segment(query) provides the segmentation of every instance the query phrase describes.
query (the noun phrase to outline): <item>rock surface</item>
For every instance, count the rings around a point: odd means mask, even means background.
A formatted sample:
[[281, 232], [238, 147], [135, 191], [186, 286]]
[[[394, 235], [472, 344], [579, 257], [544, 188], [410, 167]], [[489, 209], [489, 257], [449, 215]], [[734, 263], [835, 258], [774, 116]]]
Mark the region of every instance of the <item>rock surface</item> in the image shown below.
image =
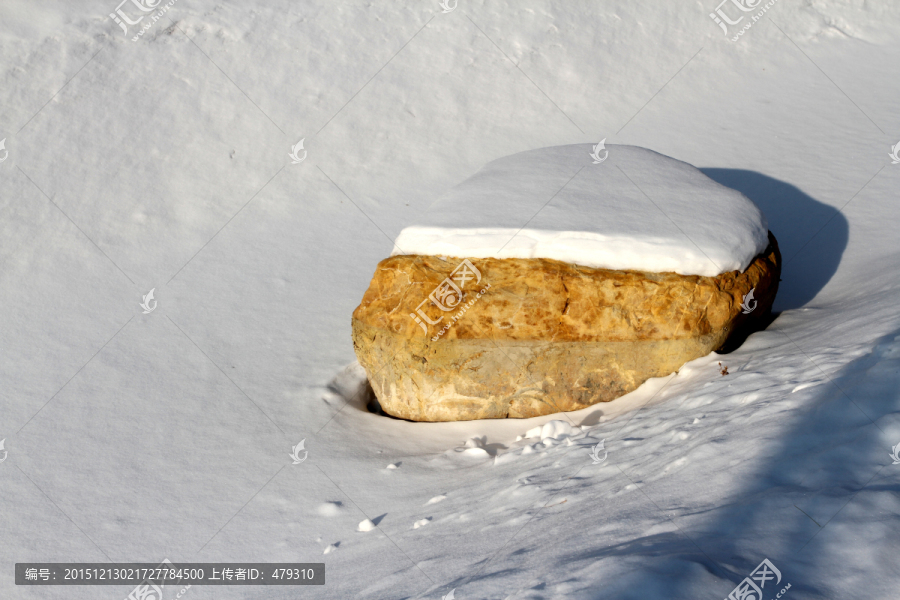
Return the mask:
[[732, 271], [714, 277], [595, 269], [547, 259], [467, 259], [417, 255], [394, 256], [381, 262], [352, 320], [353, 346], [384, 412], [413, 421], [449, 421], [488, 418], [525, 418], [582, 408], [627, 394], [651, 377], [664, 376], [678, 370], [685, 363], [722, 347], [735, 332], [746, 329], [769, 314], [778, 286], [781, 258], [773, 235], [767, 248], [744, 272]]

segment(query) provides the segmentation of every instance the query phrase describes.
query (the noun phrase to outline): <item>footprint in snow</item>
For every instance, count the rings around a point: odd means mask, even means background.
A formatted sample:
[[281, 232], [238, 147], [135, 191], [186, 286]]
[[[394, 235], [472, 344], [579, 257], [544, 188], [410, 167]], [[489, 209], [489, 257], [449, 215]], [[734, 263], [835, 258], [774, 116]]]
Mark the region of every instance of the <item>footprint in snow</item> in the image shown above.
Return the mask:
[[426, 525], [432, 520], [432, 517], [426, 517], [426, 518], [416, 521], [413, 525], [413, 529], [417, 529]]

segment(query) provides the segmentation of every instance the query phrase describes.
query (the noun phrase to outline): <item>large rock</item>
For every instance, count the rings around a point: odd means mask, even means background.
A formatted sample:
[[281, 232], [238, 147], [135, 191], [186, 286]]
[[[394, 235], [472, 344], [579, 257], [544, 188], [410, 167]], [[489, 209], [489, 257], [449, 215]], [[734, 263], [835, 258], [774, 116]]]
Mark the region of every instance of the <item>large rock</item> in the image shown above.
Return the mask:
[[414, 255], [394, 256], [381, 262], [352, 320], [354, 348], [383, 410], [392, 416], [418, 421], [447, 421], [506, 417], [523, 418], [579, 409], [631, 392], [649, 378], [668, 375], [689, 361], [708, 354], [770, 311], [778, 286], [781, 258], [773, 235], [769, 246], [744, 272], [732, 271], [714, 277], [594, 269], [547, 259], [468, 259]]

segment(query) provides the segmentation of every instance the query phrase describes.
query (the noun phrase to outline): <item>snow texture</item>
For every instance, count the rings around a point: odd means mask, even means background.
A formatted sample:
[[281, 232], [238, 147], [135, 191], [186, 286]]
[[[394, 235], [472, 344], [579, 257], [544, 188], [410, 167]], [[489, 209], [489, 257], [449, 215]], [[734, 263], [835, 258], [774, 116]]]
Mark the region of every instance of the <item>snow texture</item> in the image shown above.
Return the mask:
[[[546, 258], [597, 268], [712, 276], [732, 270], [743, 271], [768, 244], [766, 219], [758, 207], [741, 193], [717, 183], [692, 166], [641, 147], [611, 145], [604, 150], [584, 143], [523, 152], [495, 160], [435, 202], [428, 210], [422, 222], [404, 229], [396, 239], [393, 254], [415, 254], [478, 258]], [[523, 215], [534, 215], [523, 224]]]
[[[720, 8], [733, 21], [728, 37], [710, 16], [720, 1], [626, 0], [587, 3], [534, 0], [461, 1], [450, 13], [434, 2], [179, 0], [135, 42], [114, 22], [109, 16], [120, 2], [4, 0], [0, 5], [0, 322], [0, 595], [3, 600], [122, 600], [134, 586], [15, 586], [12, 571], [16, 562], [325, 562], [325, 586], [192, 586], [178, 600], [399, 599], [584, 600], [722, 599], [767, 557], [792, 587], [780, 600], [890, 599], [900, 587], [900, 466], [891, 455], [900, 442], [900, 167], [887, 155], [900, 139], [900, 3], [853, 0], [776, 1], [755, 23], [731, 1]], [[540, 205], [497, 214], [497, 205], [447, 207], [448, 222], [435, 222], [429, 206], [492, 161], [547, 147], [591, 149], [605, 137], [609, 159], [583, 168], [611, 178], [627, 173], [655, 203], [666, 196], [649, 173], [616, 162], [629, 147], [645, 147], [689, 164], [759, 205], [780, 244], [785, 263], [773, 323], [730, 354], [705, 356], [608, 404], [536, 419], [414, 424], [371, 413], [350, 338], [350, 315], [401, 231], [415, 225], [465, 227], [495, 213], [498, 226], [542, 230]], [[631, 189], [638, 210], [658, 218], [648, 199]], [[543, 431], [552, 421], [570, 423], [564, 436]], [[155, 310], [146, 314], [140, 302], [153, 288]], [[134, 21], [141, 11], [129, 1], [120, 7]], [[302, 138], [301, 163], [288, 155]], [[163, 600], [173, 600], [181, 588], [166, 588]]]

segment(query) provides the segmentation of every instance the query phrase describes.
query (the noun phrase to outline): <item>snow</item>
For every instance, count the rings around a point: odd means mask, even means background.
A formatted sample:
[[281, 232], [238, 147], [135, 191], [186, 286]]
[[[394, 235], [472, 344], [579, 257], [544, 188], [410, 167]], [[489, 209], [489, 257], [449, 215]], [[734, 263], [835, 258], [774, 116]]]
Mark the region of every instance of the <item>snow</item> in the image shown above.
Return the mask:
[[[899, 4], [853, 0], [779, 1], [735, 43], [708, 17], [719, 2], [465, 2], [446, 14], [437, 3], [289, 2], [180, 0], [167, 12], [179, 27], [158, 23], [134, 43], [107, 17], [118, 3], [4, 1], [0, 21], [0, 140], [0, 264], [0, 599], [125, 599], [131, 587], [15, 587], [12, 565], [26, 561], [325, 562], [326, 585], [301, 589], [193, 585], [179, 600], [317, 598], [491, 599], [642, 599], [723, 598], [766, 557], [792, 586], [783, 599], [893, 598], [900, 583], [900, 468], [889, 455], [900, 442], [900, 239], [900, 169], [887, 154], [900, 141]], [[619, 148], [643, 147], [692, 165], [759, 205], [781, 247], [785, 263], [773, 323], [730, 354], [705, 356], [610, 403], [540, 419], [420, 424], [368, 412], [350, 338], [350, 315], [402, 230], [413, 225], [465, 227], [491, 205], [449, 213], [461, 221], [435, 222], [429, 206], [487, 164], [531, 150], [574, 145], [590, 150], [604, 137], [610, 158], [584, 168], [613, 172]], [[543, 231], [538, 208], [517, 208], [520, 227]], [[551, 421], [569, 422], [569, 435], [543, 436]], [[294, 165], [287, 153], [303, 138], [308, 157]], [[653, 201], [666, 194], [644, 187], [652, 178], [628, 173]], [[145, 315], [139, 302], [153, 288], [157, 309]], [[302, 439], [308, 457], [297, 465], [289, 455]], [[609, 456], [597, 465], [590, 455], [601, 439]]]
[[371, 520], [365, 519], [358, 524], [357, 531], [364, 532], [368, 532], [373, 530], [376, 526]]
[[341, 514], [341, 502], [337, 501], [327, 502], [319, 506], [318, 511], [321, 516], [328, 517], [332, 517]]
[[767, 221], [759, 208], [739, 192], [715, 182], [694, 167], [647, 149], [614, 144], [603, 150], [589, 144], [574, 144], [528, 151], [497, 159], [438, 199], [416, 225], [405, 227], [397, 238], [392, 254], [417, 254], [477, 258], [548, 258], [595, 268], [712, 276], [735, 270], [742, 271], [768, 246]]
[[538, 438], [543, 442], [548, 439], [555, 439], [564, 436], [571, 436], [579, 431], [574, 428], [566, 421], [555, 419], [542, 425], [529, 430], [522, 436], [526, 439]]

